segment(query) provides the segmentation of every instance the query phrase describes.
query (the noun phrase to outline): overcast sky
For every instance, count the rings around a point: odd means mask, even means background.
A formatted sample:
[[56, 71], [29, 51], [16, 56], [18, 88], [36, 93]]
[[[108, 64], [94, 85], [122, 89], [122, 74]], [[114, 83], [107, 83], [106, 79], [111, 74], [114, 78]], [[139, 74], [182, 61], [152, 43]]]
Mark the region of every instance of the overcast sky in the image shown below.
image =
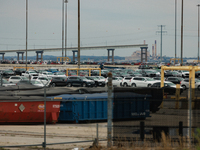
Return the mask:
[[[148, 49], [152, 53], [152, 44], [157, 40], [157, 53], [160, 53], [161, 35], [155, 31], [160, 31], [159, 25], [165, 25], [162, 31], [167, 31], [162, 38], [163, 39], [162, 44], [163, 55], [174, 57], [175, 53], [175, 0], [81, 0], [81, 6], [80, 10], [81, 14], [81, 46], [92, 46], [138, 44], [143, 44], [145, 39]], [[62, 0], [28, 0], [28, 49], [49, 48], [62, 48]], [[26, 0], [0, 0], [0, 50], [26, 49]], [[200, 0], [184, 0], [184, 10], [183, 57], [197, 57], [198, 51], [198, 9], [197, 5], [200, 4]], [[67, 7], [67, 32], [67, 43], [68, 47], [73, 47], [78, 46], [78, 0], [68, 0]], [[180, 57], [181, 41], [181, 4], [182, 0], [177, 0], [177, 56]], [[115, 49], [115, 55], [120, 56], [130, 56], [135, 51], [141, 48], [133, 48], [131, 49]], [[107, 56], [107, 49], [103, 50], [81, 51], [81, 55]], [[55, 52], [45, 52], [44, 55], [53, 55], [60, 56], [62, 55], [61, 51]], [[16, 56], [16, 53], [5, 54], [5, 56], [11, 55]], [[27, 55], [32, 56], [36, 54], [32, 52]], [[67, 55], [71, 56], [73, 52], [67, 52]]]

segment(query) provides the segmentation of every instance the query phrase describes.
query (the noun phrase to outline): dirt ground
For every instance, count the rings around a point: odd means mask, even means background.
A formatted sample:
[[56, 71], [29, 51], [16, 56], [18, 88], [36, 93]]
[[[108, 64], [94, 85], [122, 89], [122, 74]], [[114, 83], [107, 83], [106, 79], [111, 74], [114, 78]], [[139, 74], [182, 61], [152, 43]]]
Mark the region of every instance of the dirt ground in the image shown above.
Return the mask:
[[[76, 143], [78, 141], [90, 141], [90, 140], [94, 141], [96, 137], [96, 124], [48, 124], [46, 127], [46, 141], [47, 145], [46, 149], [72, 149], [77, 148], [81, 149], [82, 148], [86, 148], [90, 147], [93, 143], [94, 142], [90, 142]], [[1, 149], [13, 149], [11, 150], [18, 149], [40, 149], [43, 147], [41, 146], [37, 146], [38, 144], [42, 144], [44, 141], [44, 125], [0, 125], [0, 146], [26, 145], [36, 145], [34, 146], [20, 147], [14, 148], [6, 147]], [[99, 130], [98, 135], [99, 139], [106, 139], [107, 134], [107, 130], [106, 123], [99, 123], [98, 132]], [[49, 145], [47, 144], [54, 143], [62, 143], [65, 142], [73, 142], [75, 143], [68, 144], [63, 144]], [[100, 142], [101, 146], [106, 145], [106, 141], [104, 142]]]

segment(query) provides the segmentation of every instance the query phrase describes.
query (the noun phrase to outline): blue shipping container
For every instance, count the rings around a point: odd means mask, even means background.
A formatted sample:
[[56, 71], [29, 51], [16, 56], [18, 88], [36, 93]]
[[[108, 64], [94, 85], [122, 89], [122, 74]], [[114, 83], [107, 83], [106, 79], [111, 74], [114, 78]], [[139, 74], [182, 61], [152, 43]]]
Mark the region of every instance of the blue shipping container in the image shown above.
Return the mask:
[[[58, 120], [61, 121], [72, 121], [77, 123], [80, 121], [84, 121], [93, 120], [91, 121], [100, 120], [106, 120], [107, 118], [107, 98], [108, 94], [106, 93], [97, 93], [93, 94], [66, 94], [55, 96], [58, 97], [62, 97], [62, 98], [60, 106], [60, 112]], [[122, 92], [118, 98], [120, 99], [114, 98], [113, 103], [113, 119], [122, 119], [141, 118], [145, 118], [149, 116], [149, 102], [147, 98], [151, 96], [147, 96], [134, 93], [128, 96], [123, 94]], [[78, 100], [83, 100], [81, 101], [76, 101]]]

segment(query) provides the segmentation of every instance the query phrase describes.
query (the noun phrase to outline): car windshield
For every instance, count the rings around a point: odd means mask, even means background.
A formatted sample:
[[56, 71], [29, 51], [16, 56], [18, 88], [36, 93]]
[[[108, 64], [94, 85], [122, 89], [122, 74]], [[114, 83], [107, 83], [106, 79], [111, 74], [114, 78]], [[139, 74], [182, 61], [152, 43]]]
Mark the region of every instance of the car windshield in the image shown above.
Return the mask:
[[146, 78], [147, 81], [156, 81], [152, 78]]
[[173, 83], [166, 83], [170, 86], [177, 86]]
[[117, 79], [121, 80], [124, 78], [120, 77]]
[[11, 73], [14, 71], [8, 70], [7, 70], [4, 72]]
[[53, 75], [54, 74], [50, 72], [46, 73], [49, 75]]
[[102, 79], [106, 79], [104, 77], [101, 76], [98, 78]]
[[37, 72], [32, 71], [28, 72], [31, 74], [35, 73]]
[[195, 79], [195, 82], [200, 82], [200, 80], [199, 79]]
[[66, 74], [62, 72], [58, 72], [57, 75], [64, 75]]
[[59, 71], [56, 69], [52, 69], [50, 70], [54, 72], [55, 71]]

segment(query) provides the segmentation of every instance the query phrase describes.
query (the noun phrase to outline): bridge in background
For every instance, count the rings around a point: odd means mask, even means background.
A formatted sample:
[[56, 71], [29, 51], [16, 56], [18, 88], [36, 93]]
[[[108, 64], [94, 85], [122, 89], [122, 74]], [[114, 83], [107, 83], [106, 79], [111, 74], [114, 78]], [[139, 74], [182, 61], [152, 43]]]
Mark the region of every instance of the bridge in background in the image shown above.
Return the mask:
[[[135, 45], [122, 45], [104, 46], [96, 46], [84, 47], [80, 47], [80, 49], [81, 51], [86, 50], [103, 50], [107, 49], [108, 53], [108, 62], [112, 57], [112, 62], [114, 62], [114, 51], [115, 49], [136, 48], [140, 48], [141, 50], [141, 61], [145, 60], [146, 62], [147, 60], [147, 54], [148, 44], [137, 44]], [[78, 47], [70, 47], [66, 48], [55, 48], [33, 49], [27, 49], [27, 52], [33, 52], [35, 51], [37, 55], [36, 56], [36, 60], [42, 60], [43, 62], [43, 53], [46, 52], [52, 52], [65, 50], [68, 51], [72, 51], [73, 53], [73, 61], [75, 61], [75, 56], [78, 51]], [[18, 60], [19, 60], [19, 56], [21, 53], [22, 57], [22, 61], [24, 55], [23, 55], [26, 51], [26, 49], [22, 49], [24, 50], [2, 50], [0, 51], [0, 55], [2, 55], [2, 60], [4, 60], [4, 57], [5, 53], [9, 53], [16, 52], [18, 56]], [[41, 56], [40, 59], [38, 54], [41, 54]], [[111, 57], [110, 55], [110, 51], [112, 52]]]

